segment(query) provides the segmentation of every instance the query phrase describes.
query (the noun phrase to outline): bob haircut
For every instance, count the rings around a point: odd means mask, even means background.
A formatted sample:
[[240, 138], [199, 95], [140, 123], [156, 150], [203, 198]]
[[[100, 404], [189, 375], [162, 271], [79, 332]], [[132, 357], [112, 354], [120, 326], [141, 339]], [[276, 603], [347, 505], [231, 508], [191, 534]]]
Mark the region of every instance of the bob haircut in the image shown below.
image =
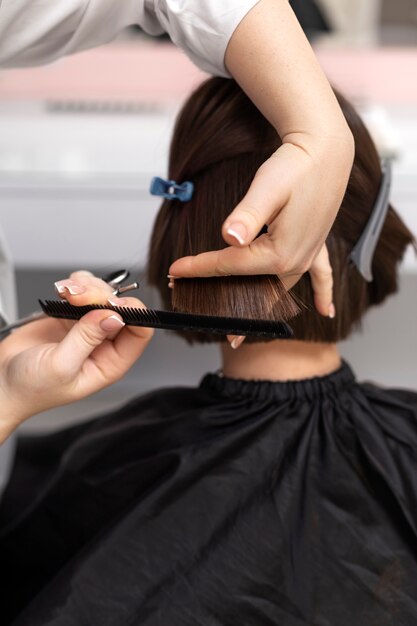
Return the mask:
[[[226, 247], [221, 234], [222, 223], [247, 191], [259, 166], [282, 145], [275, 129], [263, 116], [233, 79], [211, 78], [205, 82], [189, 97], [178, 116], [170, 149], [169, 178], [180, 182], [192, 180], [195, 190], [190, 202], [164, 200], [155, 222], [149, 251], [148, 276], [149, 283], [158, 287], [165, 308], [200, 314], [242, 317], [254, 319], [290, 319], [296, 340], [334, 342], [345, 339], [360, 322], [365, 312], [372, 306], [382, 303], [388, 295], [397, 291], [397, 267], [408, 245], [415, 243], [412, 234], [390, 205], [372, 263], [373, 282], [367, 283], [349, 261], [349, 255], [368, 221], [379, 191], [382, 175], [380, 159], [375, 146], [362, 120], [352, 105], [340, 94], [335, 92], [356, 144], [356, 151], [349, 183], [338, 215], [326, 241], [334, 278], [334, 302], [337, 314], [333, 320], [322, 316], [315, 310], [309, 273], [305, 274], [288, 294], [277, 276], [237, 276], [175, 280], [175, 289], [168, 288], [166, 275], [172, 262], [181, 257]], [[226, 341], [225, 336], [179, 333], [189, 341], [208, 342]], [[256, 338], [246, 338], [252, 341], [261, 341]]]

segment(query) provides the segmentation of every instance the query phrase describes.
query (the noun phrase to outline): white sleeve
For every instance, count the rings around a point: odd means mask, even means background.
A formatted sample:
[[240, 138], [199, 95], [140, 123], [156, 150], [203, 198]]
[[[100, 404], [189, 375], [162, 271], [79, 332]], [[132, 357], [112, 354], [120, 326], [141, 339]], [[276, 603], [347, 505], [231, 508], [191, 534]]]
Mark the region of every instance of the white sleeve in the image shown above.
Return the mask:
[[155, 14], [164, 31], [168, 33], [173, 41], [178, 47], [182, 48], [196, 65], [208, 73], [223, 76], [229, 76], [224, 64], [224, 58], [227, 46], [233, 33], [246, 14], [257, 4], [260, 0], [146, 0], [145, 4], [153, 5]]
[[0, 0], [0, 67], [15, 67], [47, 63], [59, 57], [109, 42], [123, 29], [133, 24], [140, 25], [150, 36], [167, 32], [176, 45], [182, 48], [200, 69], [214, 74], [228, 76], [224, 63], [224, 55], [231, 36], [241, 20], [259, 0]]

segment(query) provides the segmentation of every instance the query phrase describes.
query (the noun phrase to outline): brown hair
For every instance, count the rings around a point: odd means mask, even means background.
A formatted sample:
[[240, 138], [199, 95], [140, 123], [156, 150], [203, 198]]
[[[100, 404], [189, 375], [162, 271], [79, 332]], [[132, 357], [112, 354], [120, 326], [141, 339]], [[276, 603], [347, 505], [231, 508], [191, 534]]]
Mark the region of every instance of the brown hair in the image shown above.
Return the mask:
[[[282, 144], [275, 130], [233, 80], [213, 77], [201, 85], [188, 99], [178, 117], [171, 145], [169, 165], [169, 178], [181, 182], [188, 180], [193, 181], [195, 189], [192, 199], [185, 203], [167, 200], [163, 202], [155, 223], [151, 240], [148, 269], [148, 282], [158, 288], [165, 307], [195, 313], [270, 319], [289, 319], [297, 312], [297, 307], [277, 276], [240, 276], [176, 280], [174, 290], [169, 290], [166, 277], [170, 264], [177, 258], [226, 247], [221, 234], [222, 223], [246, 192], [258, 168]], [[397, 265], [414, 237], [390, 205], [374, 257], [372, 268], [374, 280], [368, 284], [349, 261], [349, 255], [365, 226], [377, 197], [381, 181], [381, 165], [374, 143], [354, 107], [341, 94], [335, 93], [355, 140], [356, 152], [348, 187], [340, 210], [326, 242], [334, 275], [334, 299], [337, 315], [334, 320], [322, 317], [314, 308], [312, 286], [307, 272], [290, 292], [301, 306], [300, 314], [290, 321], [296, 338], [301, 340], [334, 342], [347, 337], [369, 307], [380, 303], [390, 294], [397, 290]], [[213, 335], [183, 335], [190, 341], [225, 341], [224, 337]]]

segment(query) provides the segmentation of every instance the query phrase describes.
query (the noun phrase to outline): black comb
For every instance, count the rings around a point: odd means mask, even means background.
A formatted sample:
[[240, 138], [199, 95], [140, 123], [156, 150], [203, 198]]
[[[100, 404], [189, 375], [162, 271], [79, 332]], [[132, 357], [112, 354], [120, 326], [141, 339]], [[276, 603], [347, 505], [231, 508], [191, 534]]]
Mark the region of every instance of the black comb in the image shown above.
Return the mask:
[[201, 315], [148, 309], [95, 304], [83, 306], [74, 306], [65, 301], [38, 301], [44, 313], [50, 317], [77, 320], [90, 311], [104, 309], [113, 311], [119, 314], [126, 325], [139, 326], [172, 330], [177, 330], [219, 334], [226, 335], [256, 336], [280, 339], [287, 339], [293, 337], [293, 331], [285, 322]]

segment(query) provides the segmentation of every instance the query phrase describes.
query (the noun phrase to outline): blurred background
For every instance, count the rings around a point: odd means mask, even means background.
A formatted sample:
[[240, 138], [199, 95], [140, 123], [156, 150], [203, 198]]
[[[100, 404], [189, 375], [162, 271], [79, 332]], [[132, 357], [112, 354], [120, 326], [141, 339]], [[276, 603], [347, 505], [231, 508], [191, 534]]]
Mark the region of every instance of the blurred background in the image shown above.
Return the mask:
[[[149, 306], [158, 307], [156, 295], [146, 286], [143, 276], [151, 227], [159, 204], [148, 192], [151, 177], [166, 174], [167, 152], [175, 114], [188, 93], [205, 77], [166, 37], [151, 40], [138, 29], [129, 29], [111, 44], [67, 58], [41, 68], [3, 71], [0, 75], [0, 218], [16, 269], [19, 311], [22, 315], [37, 309], [37, 299], [53, 297], [52, 283], [75, 269], [89, 269], [99, 274], [128, 267], [141, 283], [139, 296]], [[394, 159], [393, 203], [413, 231], [417, 233], [417, 1], [411, 0], [293, 0], [293, 6], [330, 80], [358, 105], [383, 155]], [[342, 346], [343, 354], [352, 364], [360, 379], [372, 380], [380, 384], [417, 388], [417, 261], [410, 250], [401, 269], [401, 290], [383, 307], [369, 314], [362, 330]], [[220, 367], [216, 347], [191, 348], [165, 331], [157, 331], [153, 344], [131, 373], [113, 388], [73, 406], [53, 411], [55, 416], [41, 415], [24, 426], [27, 430], [51, 428], [108, 409], [145, 390], [166, 385], [195, 385], [204, 373]]]

